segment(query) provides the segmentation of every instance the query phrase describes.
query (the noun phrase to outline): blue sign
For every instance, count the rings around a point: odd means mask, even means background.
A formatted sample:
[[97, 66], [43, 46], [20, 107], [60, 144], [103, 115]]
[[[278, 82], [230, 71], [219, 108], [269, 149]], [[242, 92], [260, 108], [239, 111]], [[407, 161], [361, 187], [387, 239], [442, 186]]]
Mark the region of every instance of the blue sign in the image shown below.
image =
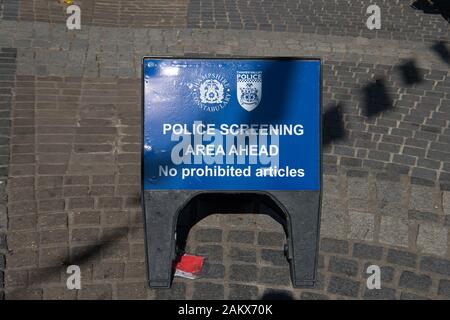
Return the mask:
[[165, 190], [169, 189], [186, 190], [319, 190], [321, 181], [320, 174], [320, 157], [321, 67], [320, 60], [280, 59], [203, 59], [145, 58], [143, 62], [143, 117], [143, 190]]

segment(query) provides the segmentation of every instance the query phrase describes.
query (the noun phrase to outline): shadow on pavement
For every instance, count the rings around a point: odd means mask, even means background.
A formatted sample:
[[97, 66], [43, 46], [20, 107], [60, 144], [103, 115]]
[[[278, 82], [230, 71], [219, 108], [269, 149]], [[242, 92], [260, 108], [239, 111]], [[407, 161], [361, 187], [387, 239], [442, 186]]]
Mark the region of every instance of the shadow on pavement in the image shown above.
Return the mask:
[[336, 105], [332, 105], [327, 107], [322, 117], [323, 126], [322, 129], [323, 144], [324, 146], [328, 145], [334, 141], [340, 139], [344, 139], [346, 135], [346, 132], [344, 127], [342, 105], [338, 104]]
[[416, 63], [414, 59], [410, 59], [408, 60], [407, 60], [402, 64], [398, 66], [398, 69], [402, 77], [402, 79], [405, 85], [410, 86], [420, 83], [423, 81], [423, 73], [416, 65]]
[[393, 102], [387, 90], [384, 79], [376, 79], [375, 82], [370, 83], [363, 88], [364, 100], [363, 111], [364, 115], [368, 117], [372, 117], [393, 108]]
[[261, 298], [261, 300], [294, 300], [294, 299], [291, 293], [287, 291], [281, 290], [266, 290]]
[[[112, 232], [103, 237], [98, 243], [86, 246], [76, 254], [69, 254], [69, 256], [59, 258], [61, 262], [57, 263], [53, 266], [44, 268], [30, 276], [28, 287], [32, 287], [39, 284], [53, 281], [53, 279], [66, 270], [69, 265], [77, 265], [81, 267], [90, 260], [99, 257], [103, 251], [111, 247], [122, 239], [127, 237], [129, 230], [128, 226], [126, 226], [117, 228], [118, 231]], [[14, 296], [15, 292], [20, 292], [24, 287], [11, 290], [8, 294]]]
[[80, 251], [76, 253], [70, 254], [70, 256], [64, 261], [63, 265], [81, 265], [91, 259], [101, 254], [101, 252], [110, 247], [116, 243], [121, 239], [127, 237], [129, 230], [128, 226], [124, 227], [117, 228], [117, 231], [113, 232], [102, 237], [101, 241], [94, 245], [86, 247], [89, 249]]
[[212, 193], [205, 193], [197, 196], [190, 201], [188, 205], [183, 208], [179, 215], [177, 225], [177, 248], [178, 254], [185, 252], [189, 233], [192, 228], [200, 221], [212, 214], [225, 214], [229, 215], [236, 214], [263, 214], [271, 217], [282, 226], [285, 232], [287, 232], [286, 225], [286, 218], [283, 212], [274, 202], [269, 196], [261, 194], [245, 193], [228, 194]]
[[412, 8], [423, 11], [426, 14], [438, 14], [442, 15], [443, 18], [450, 23], [450, 1], [448, 0], [416, 0], [411, 6]]
[[432, 45], [431, 49], [447, 64], [450, 66], [450, 50], [444, 41], [437, 41], [436, 43]]

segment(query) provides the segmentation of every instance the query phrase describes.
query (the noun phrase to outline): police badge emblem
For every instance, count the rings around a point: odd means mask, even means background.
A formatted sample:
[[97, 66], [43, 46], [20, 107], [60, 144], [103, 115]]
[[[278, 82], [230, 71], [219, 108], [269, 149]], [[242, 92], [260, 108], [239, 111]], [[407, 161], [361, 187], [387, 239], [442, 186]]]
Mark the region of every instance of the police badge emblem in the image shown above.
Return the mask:
[[237, 71], [237, 95], [238, 101], [242, 108], [249, 112], [256, 108], [259, 104], [261, 100], [262, 92], [262, 71]]
[[218, 80], [214, 79], [206, 79], [200, 86], [200, 98], [202, 103], [222, 103], [224, 96], [224, 87]]
[[231, 92], [230, 88], [229, 83], [226, 78], [221, 75], [212, 73], [204, 74], [196, 83], [189, 83], [188, 86], [191, 89], [194, 101], [197, 106], [206, 111], [212, 112], [219, 111], [225, 107], [229, 102], [231, 98]]

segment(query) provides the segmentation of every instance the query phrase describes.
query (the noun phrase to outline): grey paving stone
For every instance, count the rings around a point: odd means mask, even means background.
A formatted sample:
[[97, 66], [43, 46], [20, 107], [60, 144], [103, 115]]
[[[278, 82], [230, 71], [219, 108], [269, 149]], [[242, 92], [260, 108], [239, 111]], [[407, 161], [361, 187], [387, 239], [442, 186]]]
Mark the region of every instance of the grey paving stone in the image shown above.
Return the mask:
[[440, 215], [436, 213], [427, 212], [423, 212], [414, 210], [409, 210], [408, 213], [408, 218], [411, 220], [417, 220], [421, 222], [428, 223], [438, 223], [440, 220]]
[[344, 206], [335, 199], [331, 200], [326, 198], [322, 200], [321, 231], [321, 235], [325, 237], [341, 239], [346, 239], [348, 234], [348, 222], [349, 218]]
[[450, 215], [450, 192], [446, 191], [442, 193], [442, 199], [444, 214], [449, 215]]
[[437, 258], [429, 256], [426, 256], [421, 259], [420, 266], [420, 270], [424, 271], [431, 272], [447, 276], [450, 276], [450, 262], [449, 260]]
[[395, 181], [383, 180], [378, 178], [376, 182], [377, 190], [377, 201], [379, 210], [382, 214], [391, 216], [396, 217], [402, 217], [406, 216], [406, 211], [401, 204], [401, 200], [403, 195], [403, 188], [401, 183]]
[[362, 160], [360, 159], [355, 158], [351, 157], [342, 157], [340, 163], [341, 165], [345, 167], [356, 168], [362, 167]]
[[253, 249], [249, 249], [237, 247], [231, 247], [230, 250], [229, 256], [232, 261], [243, 262], [255, 263], [256, 261], [256, 251]]
[[235, 284], [230, 284], [229, 287], [229, 292], [228, 299], [233, 300], [231, 299], [242, 300], [249, 300], [256, 299], [258, 295], [258, 289], [256, 286], [252, 286]]
[[328, 292], [333, 294], [337, 294], [350, 297], [357, 297], [359, 292], [360, 286], [360, 284], [356, 281], [348, 279], [335, 276], [332, 276], [328, 284], [328, 288], [327, 290]]
[[407, 247], [409, 242], [409, 226], [402, 220], [395, 218], [386, 216], [381, 218], [380, 233], [379, 238], [380, 236], [380, 242], [387, 244], [396, 246]]
[[[0, 79], [0, 124], [1, 128], [0, 133], [1, 137], [0, 142], [0, 147], [9, 148], [9, 141], [11, 122], [10, 120], [12, 107], [12, 98], [16, 68], [17, 49], [13, 48], [0, 48], [0, 73], [2, 76]], [[4, 273], [6, 266], [7, 240], [6, 234], [8, 225], [8, 215], [7, 202], [8, 198], [6, 193], [7, 187], [7, 178], [9, 174], [9, 152], [4, 156], [0, 156], [0, 291], [2, 296], [0, 300], [4, 300], [4, 292], [3, 290], [5, 286]], [[10, 5], [5, 3], [3, 7], [2, 19], [15, 19], [17, 16], [17, 10]]]
[[444, 225], [448, 227], [450, 226], [450, 215], [446, 215], [444, 219]]
[[0, 250], [5, 250], [7, 249], [7, 245], [6, 234], [0, 234]]
[[364, 299], [373, 300], [395, 300], [396, 298], [396, 291], [395, 289], [382, 287], [381, 289], [371, 289], [371, 290], [366, 288], [364, 291], [363, 297]]
[[285, 256], [284, 251], [278, 250], [266, 249], [262, 249], [261, 252], [261, 259], [266, 263], [271, 264], [275, 266], [287, 266], [288, 262]]
[[431, 300], [427, 298], [427, 297], [415, 294], [408, 292], [402, 292], [400, 298], [400, 300]]
[[[78, 292], [79, 296], [79, 299], [84, 300], [100, 299], [107, 300], [112, 298], [111, 286], [106, 284], [99, 285], [91, 284], [90, 285], [86, 285]], [[32, 290], [31, 294], [41, 296], [43, 292], [33, 292]]]
[[323, 178], [323, 197], [330, 198], [334, 198], [338, 197], [338, 194], [340, 181], [338, 177], [334, 176], [325, 175]]
[[3, 3], [2, 12], [2, 18], [6, 20], [15, 20], [18, 18], [19, 10], [19, 2], [17, 1], [6, 1]]
[[285, 268], [280, 268], [265, 267], [261, 268], [260, 273], [258, 279], [259, 282], [271, 285], [288, 285], [290, 282], [290, 278], [289, 269]]
[[221, 242], [222, 238], [222, 230], [218, 229], [214, 229], [208, 228], [210, 229], [201, 229], [197, 230], [196, 235], [196, 240], [202, 242]]
[[285, 236], [283, 233], [273, 232], [259, 232], [258, 235], [257, 241], [259, 245], [265, 246], [269, 246], [280, 247], [284, 245], [285, 240]]
[[257, 280], [258, 275], [258, 269], [256, 265], [242, 265], [234, 264], [230, 266], [229, 278], [233, 281], [249, 282]]
[[[350, 198], [347, 203], [349, 211], [352, 212], [365, 212], [370, 211], [369, 206], [370, 206], [370, 202], [365, 199], [360, 199]], [[350, 222], [352, 222], [352, 220], [350, 217]]]
[[421, 178], [413, 177], [411, 177], [411, 184], [414, 185], [427, 187], [432, 188], [434, 188], [436, 185], [435, 181], [433, 181]]
[[224, 289], [223, 285], [213, 283], [203, 282], [196, 282], [194, 284], [193, 299], [206, 300], [223, 300], [224, 298]]
[[255, 234], [253, 231], [237, 230], [233, 230], [229, 232], [227, 240], [230, 242], [241, 243], [251, 244], [253, 243], [255, 238]]
[[[392, 173], [398, 175], [405, 175], [409, 174], [410, 170], [410, 168], [409, 166], [393, 163], [387, 163], [385, 166], [386, 171], [392, 174]], [[383, 167], [376, 167], [379, 169], [383, 169]]]
[[382, 258], [383, 252], [383, 248], [379, 246], [370, 245], [361, 243], [355, 243], [353, 246], [353, 257], [357, 258], [361, 258], [371, 260], [379, 260]]
[[367, 213], [350, 211], [349, 213], [350, 229], [350, 233], [349, 237], [352, 239], [364, 240], [368, 241], [373, 240], [374, 234], [375, 222], [375, 218], [373, 214]]
[[223, 250], [222, 246], [218, 245], [200, 245], [196, 248], [195, 252], [198, 256], [199, 255], [206, 257], [209, 261], [217, 261], [221, 262], [223, 259]]
[[223, 265], [219, 264], [210, 264], [209, 262], [205, 262], [203, 266], [201, 277], [203, 278], [210, 279], [223, 279], [224, 277], [225, 272], [225, 268]]
[[431, 286], [432, 282], [430, 277], [426, 275], [419, 275], [409, 271], [405, 271], [401, 274], [399, 282], [399, 287], [411, 289], [417, 291], [423, 292], [427, 292]]
[[352, 176], [348, 177], [348, 196], [351, 198], [358, 198], [367, 199], [369, 192], [369, 186], [367, 177], [357, 177]]
[[441, 281], [440, 279], [438, 290], [438, 295], [445, 296], [443, 297], [450, 298], [450, 280], [442, 279]]
[[437, 172], [436, 171], [422, 168], [413, 168], [412, 171], [411, 176], [414, 177], [420, 178], [432, 181], [436, 180], [437, 176]]
[[322, 238], [320, 244], [320, 250], [324, 252], [331, 253], [344, 254], [348, 254], [349, 250], [349, 244], [347, 241], [343, 240], [339, 240], [328, 238]]
[[410, 252], [393, 249], [389, 249], [388, 251], [387, 258], [387, 262], [390, 263], [394, 264], [408, 267], [415, 268], [417, 263], [417, 254]]
[[417, 246], [420, 251], [429, 254], [433, 254], [442, 256], [446, 256], [447, 250], [448, 228], [437, 224], [420, 224], [417, 239]]
[[357, 261], [338, 257], [332, 256], [329, 261], [329, 266], [328, 270], [333, 273], [342, 274], [346, 275], [347, 276], [356, 276], [358, 272], [358, 265]]
[[329, 298], [327, 295], [319, 293], [313, 292], [302, 292], [300, 298], [302, 300], [329, 300]]
[[433, 199], [433, 195], [434, 191], [432, 188], [415, 185], [411, 185], [410, 206], [411, 209], [421, 210], [430, 212], [434, 212], [436, 210], [435, 205]]

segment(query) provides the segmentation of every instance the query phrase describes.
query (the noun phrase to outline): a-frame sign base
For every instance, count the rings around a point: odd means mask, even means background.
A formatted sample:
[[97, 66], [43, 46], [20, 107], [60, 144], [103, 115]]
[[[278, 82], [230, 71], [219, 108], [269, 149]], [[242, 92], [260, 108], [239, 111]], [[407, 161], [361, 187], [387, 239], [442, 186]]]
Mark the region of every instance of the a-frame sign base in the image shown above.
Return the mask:
[[[316, 278], [316, 271], [320, 217], [320, 191], [300, 191], [240, 192], [226, 191], [222, 194], [263, 194], [268, 196], [279, 208], [285, 214], [286, 222], [286, 236], [287, 240], [286, 255], [290, 265], [292, 282], [294, 287], [314, 286]], [[185, 206], [198, 195], [206, 193], [202, 191], [190, 190], [146, 190], [143, 195], [145, 220], [146, 244], [146, 250], [149, 287], [154, 288], [170, 288], [173, 274], [173, 264], [177, 257], [176, 245], [177, 241], [177, 224], [180, 214]]]

